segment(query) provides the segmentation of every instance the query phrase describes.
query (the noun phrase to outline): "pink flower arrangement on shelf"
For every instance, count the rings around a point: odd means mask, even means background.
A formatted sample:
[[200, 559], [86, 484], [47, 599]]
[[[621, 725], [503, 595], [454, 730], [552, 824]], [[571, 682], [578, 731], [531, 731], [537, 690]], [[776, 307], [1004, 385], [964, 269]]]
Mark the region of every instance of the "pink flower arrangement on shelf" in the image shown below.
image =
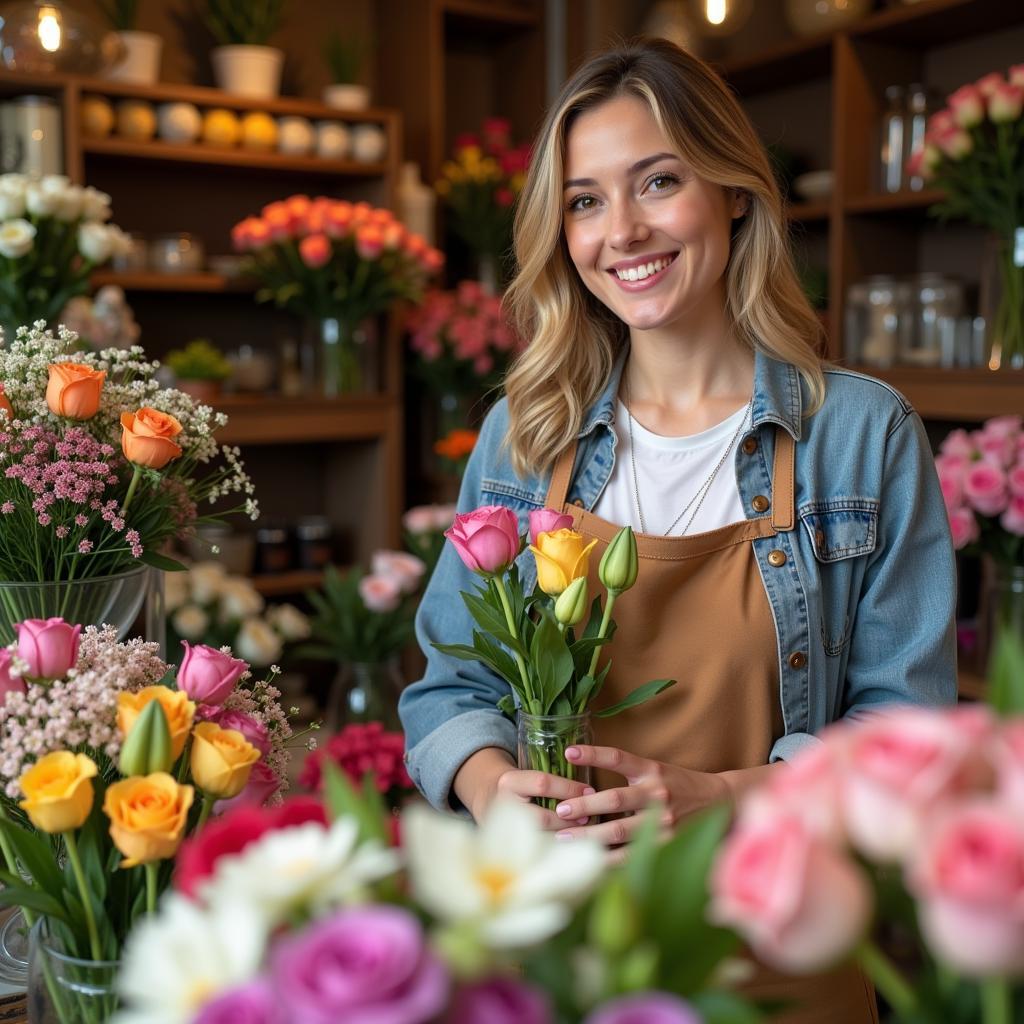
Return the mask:
[[955, 548], [960, 549], [972, 546], [989, 555], [1000, 565], [1024, 565], [1024, 421], [1019, 415], [990, 418], [979, 431], [953, 430], [942, 443], [935, 461], [948, 514]]
[[[855, 954], [899, 1020], [951, 1020], [952, 1007], [980, 1002], [986, 1009], [969, 1020], [1008, 1021], [1024, 968], [1024, 716], [999, 720], [987, 708], [973, 706], [946, 710], [904, 708], [882, 712], [870, 720], [833, 726], [822, 735], [824, 742], [779, 768], [741, 803], [733, 831], [721, 850], [711, 877], [711, 917], [739, 932], [759, 958], [787, 974], [817, 973]], [[876, 909], [888, 919], [904, 902], [893, 898], [893, 886], [901, 884], [917, 906], [898, 915], [901, 928], [920, 935], [924, 955], [918, 976], [910, 981], [871, 940], [868, 927]], [[876, 890], [890, 895], [884, 903], [875, 897]]]
[[487, 390], [499, 381], [510, 359], [524, 346], [503, 312], [501, 297], [487, 293], [479, 281], [462, 281], [452, 292], [430, 291], [420, 307], [412, 311], [408, 319], [411, 349], [420, 356], [419, 372], [437, 394], [469, 395]]

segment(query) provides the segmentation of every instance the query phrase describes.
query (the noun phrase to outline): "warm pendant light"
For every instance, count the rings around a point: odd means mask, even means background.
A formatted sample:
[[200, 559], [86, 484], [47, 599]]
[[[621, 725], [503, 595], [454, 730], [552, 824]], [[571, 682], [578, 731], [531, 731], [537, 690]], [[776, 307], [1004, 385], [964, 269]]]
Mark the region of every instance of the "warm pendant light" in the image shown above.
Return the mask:
[[0, 7], [0, 60], [5, 68], [31, 73], [63, 72], [89, 75], [99, 74], [116, 64], [123, 57], [124, 45], [114, 32], [105, 31], [101, 25], [89, 16], [56, 0], [31, 0], [27, 2], [7, 4]]
[[698, 21], [698, 32], [709, 37], [721, 37], [730, 35], [738, 31], [745, 23], [749, 17], [752, 9], [752, 0], [691, 0], [691, 8]]

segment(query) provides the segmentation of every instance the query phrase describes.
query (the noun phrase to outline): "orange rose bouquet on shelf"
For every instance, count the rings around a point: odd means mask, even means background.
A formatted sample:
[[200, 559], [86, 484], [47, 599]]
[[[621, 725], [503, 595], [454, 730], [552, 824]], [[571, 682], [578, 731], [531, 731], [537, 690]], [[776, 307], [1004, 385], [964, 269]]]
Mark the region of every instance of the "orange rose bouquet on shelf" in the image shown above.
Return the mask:
[[[157, 364], [147, 361], [141, 348], [75, 352], [76, 335], [63, 329], [55, 336], [38, 323], [0, 348], [0, 644], [12, 640], [14, 623], [24, 618], [63, 615], [85, 623], [115, 622], [125, 630], [131, 624], [145, 594], [146, 567], [182, 568], [160, 552], [168, 543], [191, 534], [197, 525], [240, 510], [254, 518], [258, 515], [250, 483], [235, 448], [218, 445], [214, 433], [228, 419], [180, 391], [161, 387], [155, 376]], [[199, 512], [201, 506], [219, 502], [223, 510], [214, 516]], [[236, 506], [224, 508], [222, 499], [241, 498]]]
[[235, 250], [247, 254], [247, 271], [263, 283], [256, 300], [273, 302], [279, 307], [318, 322], [323, 354], [322, 379], [325, 393], [331, 395], [359, 390], [364, 384], [357, 345], [362, 324], [401, 301], [418, 302], [428, 279], [442, 267], [445, 258], [420, 236], [407, 231], [388, 210], [341, 200], [295, 195], [264, 207], [259, 217], [248, 217], [233, 227], [232, 238]]

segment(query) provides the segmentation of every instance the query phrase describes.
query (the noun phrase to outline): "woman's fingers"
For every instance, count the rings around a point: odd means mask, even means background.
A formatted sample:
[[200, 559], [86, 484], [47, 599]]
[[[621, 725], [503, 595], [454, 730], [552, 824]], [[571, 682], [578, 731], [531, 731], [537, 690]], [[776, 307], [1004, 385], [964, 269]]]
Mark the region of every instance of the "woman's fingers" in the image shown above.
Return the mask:
[[579, 744], [566, 748], [565, 757], [572, 764], [606, 769], [622, 776], [631, 782], [642, 777], [646, 773], [653, 762], [645, 758], [641, 758], [615, 747], [587, 745]]
[[[555, 802], [584, 797], [595, 792], [592, 788], [581, 782], [562, 778], [539, 771], [510, 769], [499, 778], [497, 786], [497, 796], [509, 796], [528, 802], [538, 798]], [[542, 806], [537, 805], [534, 810], [538, 821], [546, 830], [557, 830], [565, 827], [566, 821]], [[586, 822], [586, 815], [580, 815], [580, 825]]]
[[556, 815], [566, 824], [587, 817], [638, 811], [647, 806], [651, 801], [651, 795], [642, 786], [631, 786], [607, 790], [562, 801], [555, 808]]

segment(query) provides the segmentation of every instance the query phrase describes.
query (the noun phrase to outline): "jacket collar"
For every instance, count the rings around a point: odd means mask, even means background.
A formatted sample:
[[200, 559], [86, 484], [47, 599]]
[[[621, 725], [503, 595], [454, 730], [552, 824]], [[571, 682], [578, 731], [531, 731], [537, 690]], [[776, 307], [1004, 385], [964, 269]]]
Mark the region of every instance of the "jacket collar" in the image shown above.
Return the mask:
[[[752, 427], [755, 428], [765, 423], [775, 423], [785, 428], [795, 440], [800, 441], [802, 430], [802, 398], [800, 377], [795, 367], [755, 350], [754, 399], [752, 410]], [[611, 427], [615, 419], [616, 396], [628, 351], [627, 345], [616, 359], [606, 387], [586, 415], [578, 437], [585, 437], [599, 424]]]

